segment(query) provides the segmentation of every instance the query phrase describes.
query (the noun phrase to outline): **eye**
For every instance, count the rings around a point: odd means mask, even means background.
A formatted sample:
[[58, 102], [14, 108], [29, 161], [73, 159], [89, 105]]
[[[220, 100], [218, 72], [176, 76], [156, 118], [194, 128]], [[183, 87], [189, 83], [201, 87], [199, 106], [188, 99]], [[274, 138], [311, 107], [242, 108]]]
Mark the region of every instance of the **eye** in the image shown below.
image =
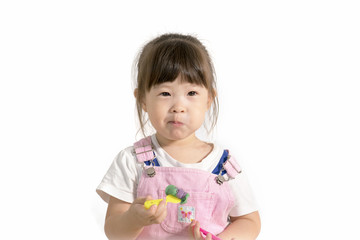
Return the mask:
[[190, 96], [196, 96], [197, 94], [197, 92], [195, 91], [191, 91], [187, 94]]
[[170, 93], [168, 92], [163, 92], [158, 95], [162, 96], [170, 96]]

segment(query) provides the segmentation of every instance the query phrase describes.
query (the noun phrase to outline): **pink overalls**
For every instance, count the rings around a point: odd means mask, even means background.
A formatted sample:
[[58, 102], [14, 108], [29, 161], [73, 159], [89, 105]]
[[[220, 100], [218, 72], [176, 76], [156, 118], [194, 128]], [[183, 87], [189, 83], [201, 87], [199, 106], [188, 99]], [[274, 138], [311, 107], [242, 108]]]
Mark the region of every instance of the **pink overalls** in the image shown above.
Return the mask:
[[[155, 199], [166, 198], [165, 189], [170, 184], [182, 189], [190, 195], [186, 203], [182, 204], [167, 203], [167, 216], [161, 224], [155, 224], [145, 227], [143, 231], [137, 239], [189, 239], [189, 227], [191, 220], [195, 219], [199, 221], [202, 228], [213, 234], [217, 235], [223, 231], [228, 224], [228, 216], [230, 211], [234, 204], [234, 198], [227, 181], [235, 176], [242, 171], [234, 159], [225, 151], [223, 156], [220, 160], [218, 167], [211, 173], [201, 170], [188, 168], [168, 167], [160, 167], [154, 154], [151, 143], [151, 138], [147, 137], [134, 144], [135, 151], [138, 161], [144, 163], [144, 170], [140, 179], [137, 190], [137, 197], [142, 197], [150, 195]], [[227, 172], [227, 180], [222, 175]]]

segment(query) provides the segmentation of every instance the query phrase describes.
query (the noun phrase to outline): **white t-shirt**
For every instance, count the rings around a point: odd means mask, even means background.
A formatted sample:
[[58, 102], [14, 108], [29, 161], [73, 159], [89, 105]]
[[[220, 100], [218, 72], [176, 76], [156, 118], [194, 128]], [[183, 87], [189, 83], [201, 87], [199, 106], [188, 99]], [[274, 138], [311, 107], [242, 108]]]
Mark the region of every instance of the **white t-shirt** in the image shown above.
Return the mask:
[[[100, 184], [96, 190], [104, 201], [108, 202], [110, 196], [112, 196], [126, 202], [132, 203], [136, 197], [137, 186], [143, 171], [143, 163], [139, 163], [136, 158], [133, 147], [128, 147], [120, 152], [115, 158]], [[200, 169], [211, 173], [217, 165], [223, 154], [224, 149], [215, 144], [210, 154], [199, 163], [189, 164], [184, 164], [171, 157], [164, 149], [160, 147], [160, 146], [154, 134], [151, 137], [156, 157], [161, 167], [179, 167]], [[252, 212], [257, 211], [257, 205], [246, 176], [243, 171], [234, 178], [228, 182], [233, 192], [235, 199], [235, 204], [229, 215], [231, 216], [241, 216]]]

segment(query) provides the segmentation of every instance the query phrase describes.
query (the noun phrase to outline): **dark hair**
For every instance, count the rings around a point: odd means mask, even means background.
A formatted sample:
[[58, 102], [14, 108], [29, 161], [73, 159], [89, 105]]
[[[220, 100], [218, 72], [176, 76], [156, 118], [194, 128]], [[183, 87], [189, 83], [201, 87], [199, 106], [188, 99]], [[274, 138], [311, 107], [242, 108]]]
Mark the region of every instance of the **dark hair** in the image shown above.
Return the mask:
[[136, 83], [137, 92], [136, 99], [137, 112], [140, 125], [143, 135], [145, 135], [144, 127], [147, 121], [142, 110], [142, 103], [144, 100], [146, 92], [150, 91], [151, 87], [166, 82], [172, 82], [180, 75], [181, 80], [204, 86], [209, 92], [210, 97], [213, 99], [212, 109], [209, 116], [211, 124], [210, 129], [206, 128], [209, 132], [216, 125], [218, 114], [218, 101], [216, 91], [216, 86], [215, 73], [211, 59], [208, 52], [203, 44], [196, 38], [190, 35], [174, 34], [163, 34], [147, 43], [143, 48], [139, 55], [136, 67], [137, 72]]

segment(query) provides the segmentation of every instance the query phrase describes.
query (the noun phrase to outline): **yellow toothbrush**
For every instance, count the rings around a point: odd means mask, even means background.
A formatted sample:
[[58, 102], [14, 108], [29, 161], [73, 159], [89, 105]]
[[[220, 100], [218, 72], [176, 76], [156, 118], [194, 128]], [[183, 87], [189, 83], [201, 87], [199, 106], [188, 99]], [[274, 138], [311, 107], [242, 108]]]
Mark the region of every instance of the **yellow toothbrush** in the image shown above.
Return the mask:
[[[153, 205], [159, 205], [160, 202], [164, 200], [162, 199], [156, 199], [154, 200], [149, 200], [144, 203], [144, 207], [147, 209], [148, 209]], [[168, 202], [173, 203], [180, 203], [181, 201], [182, 200], [172, 195], [167, 195], [166, 198], [166, 205]]]

